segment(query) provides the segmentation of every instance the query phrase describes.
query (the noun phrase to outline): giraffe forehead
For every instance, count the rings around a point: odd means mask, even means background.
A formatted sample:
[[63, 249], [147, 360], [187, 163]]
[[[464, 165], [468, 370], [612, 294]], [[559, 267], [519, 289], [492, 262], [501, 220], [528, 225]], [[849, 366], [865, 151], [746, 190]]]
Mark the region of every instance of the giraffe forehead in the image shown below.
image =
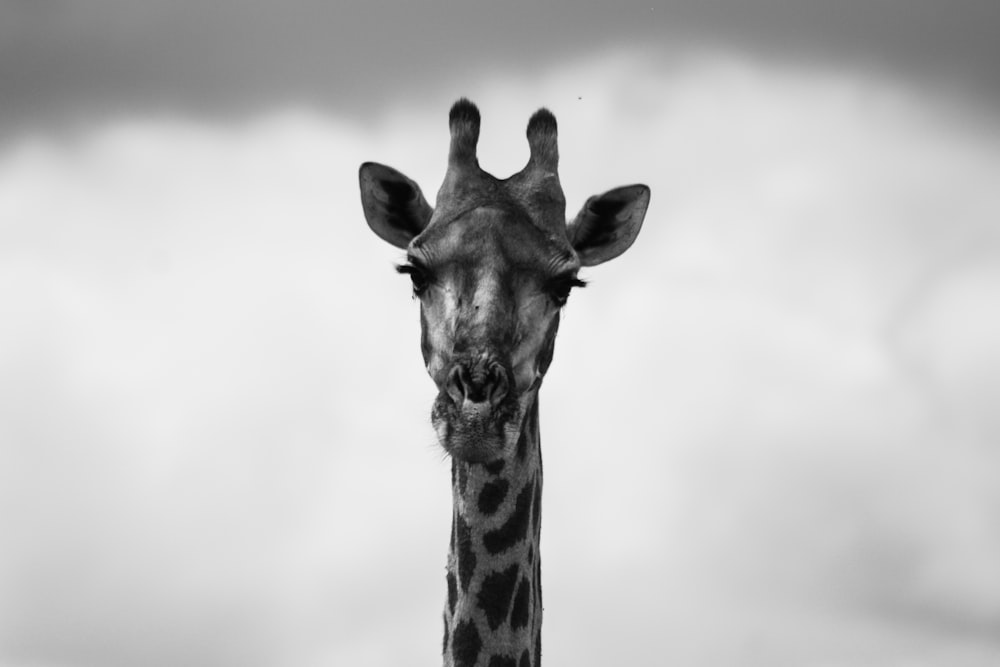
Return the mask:
[[409, 251], [430, 266], [453, 267], [475, 276], [540, 273], [555, 274], [579, 268], [578, 260], [564, 233], [545, 232], [534, 225], [528, 217], [502, 209], [480, 208], [450, 221], [433, 224], [413, 242]]

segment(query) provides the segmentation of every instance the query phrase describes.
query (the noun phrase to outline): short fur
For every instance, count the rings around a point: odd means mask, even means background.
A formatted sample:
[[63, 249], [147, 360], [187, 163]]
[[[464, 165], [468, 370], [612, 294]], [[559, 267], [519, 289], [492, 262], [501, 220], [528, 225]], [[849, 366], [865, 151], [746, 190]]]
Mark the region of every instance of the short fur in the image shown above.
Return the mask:
[[375, 163], [363, 163], [359, 174], [363, 209], [370, 228], [385, 241], [407, 251], [407, 262], [398, 269], [410, 277], [421, 308], [421, 349], [428, 372], [439, 390], [430, 415], [441, 445], [452, 457], [452, 527], [446, 575], [447, 596], [444, 613], [443, 658], [445, 667], [540, 667], [542, 606], [540, 551], [542, 468], [538, 420], [538, 391], [552, 359], [561, 310], [572, 288], [584, 286], [576, 272], [616, 257], [630, 246], [639, 232], [650, 198], [645, 185], [627, 186], [590, 198], [573, 221], [566, 225], [565, 200], [558, 175], [557, 122], [549, 110], [541, 109], [530, 118], [526, 131], [531, 157], [523, 170], [502, 181], [480, 169], [476, 154], [481, 114], [472, 102], [460, 98], [448, 114], [451, 134], [447, 171], [433, 209], [413, 181], [392, 168]]

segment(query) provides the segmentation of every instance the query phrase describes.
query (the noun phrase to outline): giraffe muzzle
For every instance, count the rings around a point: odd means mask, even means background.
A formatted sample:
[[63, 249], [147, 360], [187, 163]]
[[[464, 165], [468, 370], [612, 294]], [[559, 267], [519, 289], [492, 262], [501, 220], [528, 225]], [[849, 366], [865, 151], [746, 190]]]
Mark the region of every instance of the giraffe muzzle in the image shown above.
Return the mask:
[[493, 355], [482, 353], [456, 360], [446, 376], [432, 410], [432, 422], [446, 451], [457, 458], [472, 462], [492, 460], [506, 455], [512, 447], [522, 414], [520, 403], [514, 394], [512, 370]]
[[479, 409], [487, 405], [492, 409], [500, 405], [509, 392], [510, 383], [508, 371], [502, 364], [483, 355], [474, 360], [456, 363], [449, 372], [445, 385], [445, 390], [453, 402], [462, 409], [475, 407]]

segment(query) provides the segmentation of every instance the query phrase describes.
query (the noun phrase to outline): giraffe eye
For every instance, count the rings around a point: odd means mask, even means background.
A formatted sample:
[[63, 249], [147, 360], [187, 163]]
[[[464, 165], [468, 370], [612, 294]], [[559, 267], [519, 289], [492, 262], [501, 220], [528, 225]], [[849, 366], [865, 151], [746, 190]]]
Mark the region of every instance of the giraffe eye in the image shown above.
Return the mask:
[[413, 286], [413, 292], [415, 296], [421, 296], [426, 290], [430, 282], [428, 274], [424, 269], [412, 264], [404, 264], [396, 267], [397, 272], [404, 274], [409, 275]]
[[554, 303], [559, 307], [565, 306], [571, 290], [575, 287], [584, 287], [587, 283], [571, 275], [558, 277], [552, 280], [548, 285], [547, 290]]

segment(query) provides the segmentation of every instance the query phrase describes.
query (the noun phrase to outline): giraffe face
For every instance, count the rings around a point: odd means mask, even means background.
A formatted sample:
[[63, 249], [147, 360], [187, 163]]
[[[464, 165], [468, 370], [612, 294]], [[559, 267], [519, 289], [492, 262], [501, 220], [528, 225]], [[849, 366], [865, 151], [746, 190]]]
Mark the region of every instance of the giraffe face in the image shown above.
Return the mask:
[[428, 372], [439, 389], [431, 419], [443, 448], [454, 457], [474, 463], [509, 458], [515, 450], [524, 417], [552, 358], [560, 311], [572, 287], [584, 284], [576, 277], [581, 266], [593, 266], [618, 256], [632, 244], [640, 229], [649, 200], [649, 189], [642, 185], [625, 186], [590, 198], [573, 221], [566, 225], [565, 202], [557, 174], [556, 121], [548, 111], [540, 110], [529, 121], [527, 132], [532, 158], [520, 173], [501, 181], [480, 169], [474, 152], [479, 132], [479, 111], [467, 100], [454, 104], [449, 119], [452, 134], [448, 171], [433, 208], [426, 202], [418, 185], [398, 171], [376, 163], [363, 163], [360, 172], [362, 203], [368, 224], [379, 237], [406, 252], [406, 262], [398, 269], [411, 277], [415, 297], [420, 301], [423, 356]]
[[566, 237], [550, 237], [535, 226], [529, 217], [513, 208], [480, 207], [446, 223], [431, 225], [410, 243], [402, 271], [412, 277], [414, 294], [421, 306], [421, 347], [426, 368], [439, 390], [432, 411], [432, 422], [443, 446], [450, 454], [467, 461], [488, 461], [513, 455], [524, 416], [551, 361], [560, 312], [573, 286], [583, 285], [576, 277], [581, 264]]

